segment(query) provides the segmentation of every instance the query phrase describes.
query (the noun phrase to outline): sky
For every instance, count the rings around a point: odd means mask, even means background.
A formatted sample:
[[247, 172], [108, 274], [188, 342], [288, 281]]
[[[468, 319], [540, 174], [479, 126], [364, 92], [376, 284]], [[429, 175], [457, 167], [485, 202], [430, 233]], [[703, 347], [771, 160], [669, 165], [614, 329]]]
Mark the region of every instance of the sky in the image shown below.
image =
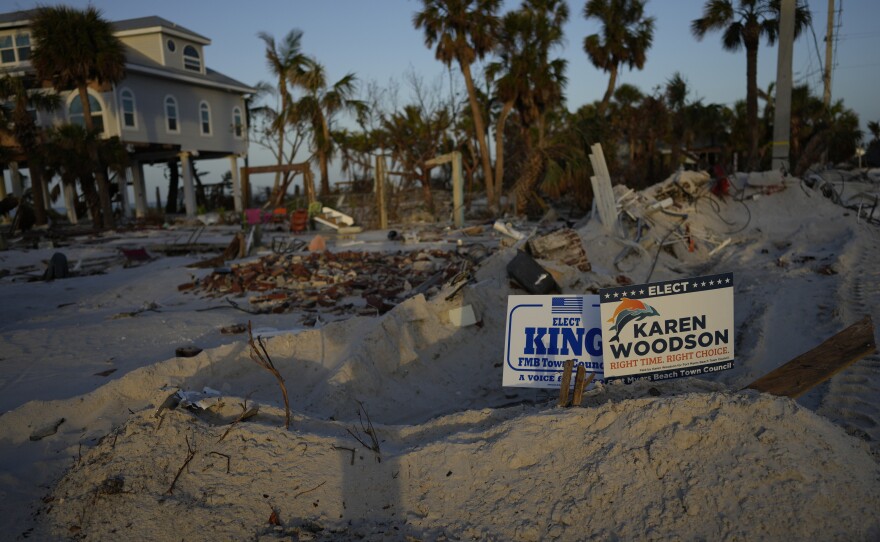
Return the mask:
[[[412, 26], [412, 15], [421, 8], [421, 0], [184, 0], [153, 0], [145, 3], [126, 0], [77, 0], [58, 1], [6, 0], [1, 10], [32, 9], [38, 4], [65, 4], [82, 8], [91, 4], [101, 10], [105, 18], [112, 21], [154, 15], [160, 16], [212, 39], [204, 54], [207, 66], [247, 84], [273, 80], [264, 59], [265, 45], [256, 35], [260, 32], [269, 33], [279, 40], [294, 27], [303, 31], [302, 51], [317, 58], [326, 68], [331, 82], [353, 71], [362, 82], [373, 82], [385, 88], [392, 79], [402, 83], [407, 72], [414, 72], [428, 83], [450, 77], [446, 69], [424, 44], [424, 34]], [[648, 94], [679, 71], [692, 90], [691, 98], [730, 106], [746, 97], [746, 52], [723, 51], [720, 33], [710, 33], [700, 42], [690, 34], [690, 21], [701, 16], [704, 0], [647, 0], [646, 13], [655, 18], [654, 40], [643, 71], [622, 70], [618, 83], [632, 83]], [[880, 119], [880, 27], [880, 0], [835, 0], [837, 27], [836, 31], [832, 99], [840, 99], [859, 115], [863, 131], [868, 121]], [[600, 31], [599, 23], [582, 17], [585, 0], [569, 0], [570, 18], [564, 29], [566, 43], [555, 54], [568, 60], [567, 104], [570, 111], [601, 98], [607, 85], [607, 75], [592, 66], [582, 48], [584, 36]], [[813, 25], [794, 44], [793, 77], [795, 84], [808, 83], [815, 95], [821, 96], [828, 0], [806, 0], [813, 13]], [[758, 86], [765, 89], [776, 79], [776, 48], [762, 43], [758, 58]], [[200, 161], [198, 168], [218, 176], [228, 169], [227, 160], [217, 160], [215, 165]], [[251, 166], [271, 162], [269, 156], [252, 147]], [[517, 8], [519, 1], [504, 0], [502, 12]], [[148, 171], [148, 193], [153, 194], [149, 179], [156, 174]], [[404, 89], [400, 101], [407, 103]]]

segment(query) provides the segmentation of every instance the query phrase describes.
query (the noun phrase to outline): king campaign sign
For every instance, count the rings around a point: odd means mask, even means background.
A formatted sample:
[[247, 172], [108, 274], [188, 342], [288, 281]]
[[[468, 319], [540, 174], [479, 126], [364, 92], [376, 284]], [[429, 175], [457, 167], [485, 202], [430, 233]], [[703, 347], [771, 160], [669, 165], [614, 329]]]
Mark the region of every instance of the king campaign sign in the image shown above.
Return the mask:
[[604, 374], [606, 381], [620, 379], [629, 382], [639, 379], [659, 380], [708, 374], [733, 368], [734, 351], [733, 274], [716, 275], [600, 290], [603, 343]]
[[588, 373], [594, 373], [601, 378], [603, 369], [602, 356], [602, 329], [600, 320], [599, 295], [516, 295], [508, 297], [507, 326], [506, 331], [503, 376], [503, 387], [558, 388], [562, 379], [563, 365], [566, 360], [574, 360], [574, 367], [583, 366]]

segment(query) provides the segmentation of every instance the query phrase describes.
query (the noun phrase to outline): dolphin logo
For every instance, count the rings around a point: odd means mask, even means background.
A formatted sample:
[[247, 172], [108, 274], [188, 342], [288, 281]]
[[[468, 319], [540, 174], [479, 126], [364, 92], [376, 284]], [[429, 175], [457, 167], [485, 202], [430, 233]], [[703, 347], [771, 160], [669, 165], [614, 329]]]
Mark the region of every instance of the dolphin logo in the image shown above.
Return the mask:
[[609, 329], [616, 332], [615, 336], [610, 339], [609, 342], [619, 340], [619, 335], [626, 324], [632, 321], [638, 321], [651, 316], [659, 316], [659, 313], [651, 306], [638, 300], [633, 300], [628, 298], [624, 298], [615, 311], [614, 315], [607, 321], [615, 324]]

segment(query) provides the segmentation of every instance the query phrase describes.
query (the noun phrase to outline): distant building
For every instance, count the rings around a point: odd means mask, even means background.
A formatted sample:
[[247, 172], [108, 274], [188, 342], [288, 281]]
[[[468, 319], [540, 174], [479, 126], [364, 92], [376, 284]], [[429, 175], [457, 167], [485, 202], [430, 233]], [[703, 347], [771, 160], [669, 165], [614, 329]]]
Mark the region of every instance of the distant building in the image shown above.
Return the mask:
[[[192, 173], [192, 161], [228, 157], [233, 176], [236, 210], [240, 210], [238, 159], [246, 155], [248, 147], [247, 100], [255, 89], [207, 67], [205, 50], [211, 39], [159, 17], [154, 16], [112, 22], [116, 34], [126, 47], [126, 76], [117, 86], [91, 84], [88, 90], [94, 125], [102, 129], [105, 137], [118, 136], [127, 147], [133, 162], [127, 179], [120, 179], [121, 183], [132, 182], [134, 189], [137, 217], [146, 215], [147, 203], [142, 165], [181, 160], [184, 185], [184, 199], [188, 216], [195, 216], [196, 204]], [[36, 10], [0, 14], [0, 74], [26, 75], [33, 72], [29, 59], [32, 45], [29, 29], [30, 21]], [[44, 126], [84, 122], [81, 103], [75, 89], [61, 93], [62, 107], [51, 113], [39, 112], [37, 122]], [[10, 173], [17, 178], [17, 164], [10, 163]], [[20, 183], [13, 177], [13, 190], [20, 190]]]

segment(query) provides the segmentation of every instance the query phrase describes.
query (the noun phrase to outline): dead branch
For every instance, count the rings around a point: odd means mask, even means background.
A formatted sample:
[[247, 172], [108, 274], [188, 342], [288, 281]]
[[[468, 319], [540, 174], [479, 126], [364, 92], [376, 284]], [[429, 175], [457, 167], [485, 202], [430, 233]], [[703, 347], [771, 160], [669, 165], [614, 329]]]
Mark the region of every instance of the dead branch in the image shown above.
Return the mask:
[[[346, 429], [358, 442], [366, 448], [374, 452], [376, 456], [377, 462], [381, 462], [379, 442], [374, 428], [367, 412], [362, 402], [361, 401], [357, 401], [359, 407], [358, 414], [360, 426], [360, 430], [369, 437], [370, 443], [369, 445], [360, 436], [350, 429]], [[366, 425], [364, 422], [364, 418], [366, 418]], [[363, 412], [363, 417], [361, 416], [361, 412]]]
[[293, 498], [309, 493], [316, 490], [326, 484], [326, 481], [324, 481], [319, 484], [311, 489], [300, 492], [294, 495]]
[[[283, 378], [280, 373], [275, 367], [266, 349], [261, 337], [258, 336], [255, 343], [252, 331], [252, 324], [250, 320], [248, 322], [248, 335], [249, 339], [248, 343], [251, 349], [250, 354], [251, 359], [257, 364], [272, 374], [277, 380], [282, 393], [285, 409], [285, 429], [289, 429], [290, 421], [290, 409], [288, 395]], [[256, 347], [259, 343], [259, 349]]]
[[229, 426], [217, 442], [223, 441], [230, 432], [236, 425], [242, 421], [246, 420], [258, 414], [259, 408], [258, 406], [247, 409], [247, 398], [245, 398], [245, 402], [241, 405], [242, 407], [242, 412]]
[[191, 460], [192, 460], [196, 453], [195, 449], [190, 443], [188, 436], [185, 436], [188, 451], [187, 456], [185, 460], [174, 478], [167, 492], [169, 494], [173, 494], [173, 490], [176, 483], [180, 476]]
[[353, 448], [342, 447], [334, 445], [332, 445], [333, 448], [338, 450], [342, 450], [349, 451], [351, 454], [351, 459], [350, 464], [354, 466], [355, 456], [356, 450]]

